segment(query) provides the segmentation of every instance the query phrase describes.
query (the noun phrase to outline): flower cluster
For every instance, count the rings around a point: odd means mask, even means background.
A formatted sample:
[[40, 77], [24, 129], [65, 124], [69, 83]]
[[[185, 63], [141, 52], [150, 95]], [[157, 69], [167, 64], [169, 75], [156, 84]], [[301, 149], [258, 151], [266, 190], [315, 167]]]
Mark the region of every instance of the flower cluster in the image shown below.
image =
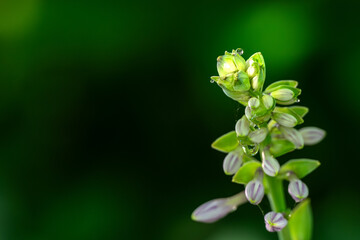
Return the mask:
[[[236, 122], [234, 130], [218, 138], [211, 146], [215, 149], [227, 153], [223, 163], [223, 169], [226, 175], [232, 175], [232, 181], [245, 186], [244, 191], [229, 198], [216, 199], [203, 204], [195, 210], [192, 216], [193, 220], [203, 222], [213, 222], [225, 216], [247, 201], [254, 205], [260, 204], [266, 194], [273, 209], [264, 216], [266, 229], [271, 232], [279, 232], [287, 225], [291, 215], [285, 206], [277, 202], [274, 189], [274, 183], [277, 184], [278, 189], [282, 189], [282, 181], [288, 181], [288, 192], [295, 202], [300, 203], [309, 196], [308, 186], [300, 180], [320, 165], [319, 161], [308, 159], [292, 159], [281, 165], [277, 158], [296, 149], [301, 149], [306, 145], [313, 145], [321, 141], [325, 136], [325, 131], [315, 127], [306, 127], [298, 130], [294, 128], [304, 122], [303, 117], [308, 113], [308, 108], [301, 106], [287, 106], [298, 102], [301, 91], [298, 87], [298, 82], [293, 80], [283, 80], [272, 83], [263, 91], [265, 76], [265, 64], [263, 56], [260, 52], [253, 54], [247, 61], [242, 57], [243, 49], [236, 49], [217, 58], [217, 68], [219, 76], [214, 76], [210, 78], [219, 85], [227, 96], [245, 106], [244, 115]], [[254, 157], [259, 153], [261, 162]]]

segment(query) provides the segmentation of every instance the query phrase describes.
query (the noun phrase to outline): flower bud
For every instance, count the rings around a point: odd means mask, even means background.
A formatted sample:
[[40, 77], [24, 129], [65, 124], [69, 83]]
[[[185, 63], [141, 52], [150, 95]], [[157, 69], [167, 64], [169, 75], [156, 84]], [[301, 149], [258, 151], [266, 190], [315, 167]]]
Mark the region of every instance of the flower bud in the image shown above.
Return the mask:
[[276, 100], [283, 101], [287, 101], [291, 100], [294, 96], [294, 92], [289, 89], [285, 88], [284, 89], [280, 89], [275, 91], [271, 93], [272, 98], [273, 96]]
[[244, 51], [240, 48], [237, 49], [232, 51], [232, 55], [234, 56], [234, 60], [237, 68], [238, 70], [245, 71], [246, 67], [246, 63], [245, 59], [241, 56], [243, 52]]
[[212, 200], [205, 203], [201, 205], [193, 212], [191, 217], [195, 221], [207, 223], [211, 223], [216, 221], [224, 217], [228, 214], [236, 210], [238, 206], [246, 202], [245, 194], [246, 193], [242, 192], [240, 193], [228, 198], [221, 198]]
[[254, 90], [256, 90], [260, 88], [260, 85], [259, 76], [257, 75], [253, 77], [251, 81], [251, 85]]
[[220, 77], [224, 77], [225, 75], [239, 71], [245, 71], [246, 65], [245, 59], [235, 50], [234, 49], [232, 53], [225, 52], [225, 55], [221, 56], [218, 57], [217, 61], [217, 69]]
[[245, 192], [246, 197], [249, 202], [254, 205], [258, 205], [262, 200], [264, 196], [264, 186], [262, 182], [263, 177], [263, 173], [261, 169], [260, 168], [256, 171], [254, 179], [252, 180], [246, 185]]
[[299, 131], [302, 136], [304, 140], [304, 144], [307, 145], [314, 145], [318, 143], [325, 137], [326, 133], [325, 131], [319, 128], [315, 127], [306, 127], [299, 130]]
[[275, 158], [271, 156], [269, 152], [266, 152], [266, 154], [265, 151], [262, 154], [262, 166], [263, 170], [268, 176], [272, 176], [273, 177], [277, 175], [280, 169], [280, 166], [278, 162]]
[[224, 56], [219, 56], [217, 60], [217, 69], [220, 77], [224, 77], [226, 75], [234, 72], [237, 71], [237, 67], [235, 64], [234, 57], [231, 55], [222, 55]]
[[235, 80], [233, 86], [234, 91], [244, 92], [249, 90], [251, 86], [250, 85], [250, 81], [248, 75], [244, 72], [240, 70], [235, 75]]
[[294, 144], [297, 149], [299, 149], [303, 148], [304, 144], [304, 141], [302, 136], [299, 131], [293, 128], [290, 128], [281, 126], [280, 128], [279, 128], [281, 132], [285, 138], [286, 139]]
[[308, 197], [309, 191], [307, 186], [305, 183], [298, 179], [292, 179], [289, 184], [288, 187], [288, 191], [291, 196], [296, 202], [300, 202]]
[[254, 97], [252, 98], [250, 98], [248, 102], [248, 106], [252, 109], [255, 108], [255, 109], [259, 107], [260, 106], [260, 102], [259, 99], [258, 99]]
[[254, 205], [258, 205], [262, 200], [264, 196], [264, 187], [261, 181], [253, 180], [246, 185], [245, 191], [246, 197], [250, 203]]
[[261, 53], [259, 52], [254, 54], [246, 61], [247, 73], [251, 79], [251, 83], [252, 87], [255, 91], [261, 91], [265, 80], [265, 64], [264, 59]]
[[293, 115], [286, 113], [282, 113], [274, 112], [273, 115], [273, 119], [278, 123], [283, 126], [288, 127], [292, 127], [296, 126], [297, 122], [297, 120]]
[[249, 137], [250, 140], [255, 143], [259, 143], [258, 144], [264, 141], [268, 133], [268, 129], [264, 127], [259, 129], [258, 129], [254, 131], [250, 132]]
[[282, 230], [286, 226], [288, 222], [284, 217], [282, 213], [277, 213], [272, 211], [272, 212], [267, 213], [264, 217], [266, 228], [269, 232], [278, 232]]
[[226, 175], [232, 175], [236, 173], [238, 171], [242, 164], [242, 154], [240, 151], [234, 150], [236, 151], [229, 152], [225, 158], [223, 162], [223, 169]]
[[247, 71], [248, 76], [251, 78], [255, 77], [258, 73], [259, 72], [259, 68], [260, 68], [258, 63], [254, 62], [255, 61], [251, 61], [247, 64], [249, 64], [249, 68], [248, 66], [246, 73]]
[[247, 119], [245, 115], [240, 119], [238, 120], [235, 126], [235, 130], [237, 134], [237, 136], [241, 137], [245, 137], [249, 134], [250, 128], [250, 123], [248, 119]]
[[274, 107], [274, 102], [275, 102], [272, 96], [268, 95], [263, 95], [262, 98], [263, 103], [266, 108], [266, 109], [270, 109]]

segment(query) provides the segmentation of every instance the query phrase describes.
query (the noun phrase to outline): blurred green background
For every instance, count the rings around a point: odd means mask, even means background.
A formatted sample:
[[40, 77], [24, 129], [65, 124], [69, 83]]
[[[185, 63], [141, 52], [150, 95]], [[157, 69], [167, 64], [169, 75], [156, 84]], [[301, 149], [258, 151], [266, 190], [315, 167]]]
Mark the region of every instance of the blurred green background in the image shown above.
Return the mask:
[[[309, 185], [314, 215], [314, 240], [360, 239], [358, 217], [360, 210], [358, 139], [360, 110], [358, 69], [360, 49], [359, 38], [360, 7], [354, 2], [344, 1], [164, 1], [89, 1], [1, 0], [0, 5], [0, 238], [10, 240], [108, 240], [118, 239], [195, 240], [249, 240], [276, 239], [276, 234], [266, 233], [261, 212], [255, 207], [246, 204], [218, 223], [208, 225], [191, 221], [190, 214], [198, 205], [213, 198], [230, 196], [242, 190], [242, 186], [233, 183], [222, 171], [223, 154], [210, 149], [211, 142], [224, 133], [233, 129], [236, 121], [243, 113], [243, 107], [226, 97], [215, 84], [210, 84], [209, 77], [216, 74], [216, 58], [227, 50], [243, 47], [245, 59], [258, 50], [263, 53], [267, 66], [266, 86], [275, 80], [290, 79], [299, 80], [302, 91], [301, 104], [311, 108], [303, 126], [319, 126], [328, 132], [327, 138], [318, 145], [286, 155], [279, 159], [281, 163], [290, 158], [308, 157], [320, 160], [323, 166], [303, 180]], [[262, 205], [265, 211], [271, 209], [265, 200]]]

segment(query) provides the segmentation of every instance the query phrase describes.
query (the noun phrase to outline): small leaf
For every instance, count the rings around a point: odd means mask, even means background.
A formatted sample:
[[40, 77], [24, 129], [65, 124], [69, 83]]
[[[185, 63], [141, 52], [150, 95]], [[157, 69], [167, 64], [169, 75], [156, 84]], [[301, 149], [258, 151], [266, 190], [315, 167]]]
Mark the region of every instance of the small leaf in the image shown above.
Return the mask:
[[238, 145], [238, 141], [235, 130], [228, 133], [223, 135], [215, 140], [212, 144], [211, 147], [219, 151], [228, 153], [236, 149]]
[[282, 166], [280, 170], [280, 174], [285, 174], [289, 171], [291, 171], [296, 174], [296, 176], [300, 179], [304, 177], [313, 171], [319, 166], [320, 166], [320, 162], [316, 160], [306, 159], [292, 159], [294, 160], [290, 160], [284, 164]]
[[309, 198], [298, 205], [292, 212], [289, 219], [288, 224], [290, 232], [290, 234], [293, 240], [311, 240], [312, 232], [313, 219], [312, 218], [312, 213]]
[[265, 93], [269, 93], [271, 92], [276, 88], [280, 86], [286, 86], [295, 87], [293, 88], [297, 87], [298, 83], [297, 81], [293, 80], [279, 80], [281, 81], [277, 81], [271, 84], [266, 88]]
[[281, 156], [296, 149], [295, 145], [289, 141], [284, 139], [276, 139], [278, 140], [273, 140], [270, 146], [270, 153], [275, 157]]
[[253, 160], [251, 161], [249, 161], [242, 165], [238, 171], [233, 178], [232, 181], [236, 183], [242, 184], [246, 184], [251, 181], [254, 177], [256, 171], [260, 166], [261, 168], [261, 163], [257, 161]]
[[297, 114], [302, 118], [308, 113], [309, 109], [307, 107], [301, 106], [291, 106], [293, 107], [289, 107], [287, 108]]

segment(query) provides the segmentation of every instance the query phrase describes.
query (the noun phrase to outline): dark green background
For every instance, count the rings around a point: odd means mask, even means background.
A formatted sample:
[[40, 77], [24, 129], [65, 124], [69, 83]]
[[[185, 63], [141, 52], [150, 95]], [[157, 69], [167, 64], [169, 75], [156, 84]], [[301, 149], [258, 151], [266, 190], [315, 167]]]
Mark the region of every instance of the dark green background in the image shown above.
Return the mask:
[[[190, 221], [190, 214], [198, 205], [213, 198], [230, 196], [242, 190], [242, 186], [234, 184], [222, 171], [223, 154], [210, 149], [210, 144], [214, 139], [233, 128], [244, 109], [223, 94], [219, 87], [209, 82], [209, 77], [216, 74], [216, 58], [225, 51], [240, 47], [245, 50], [245, 59], [258, 50], [263, 53], [267, 67], [266, 86], [273, 81], [285, 79], [297, 79], [302, 89], [301, 104], [311, 108], [303, 126], [319, 126], [329, 133], [321, 144], [291, 153], [279, 159], [281, 163], [290, 158], [308, 157], [320, 160], [323, 166], [303, 180], [309, 185], [314, 215], [314, 240], [360, 239], [359, 222], [359, 129], [358, 124], [360, 115], [359, 84], [359, 6], [347, 1], [215, 1], [126, 1], [88, 1], [2, 0], [0, 4], [0, 238], [10, 240], [111, 240], [115, 239], [194, 240], [249, 240], [276, 239], [276, 234], [267, 233], [259, 209], [249, 205], [242, 206], [234, 213], [217, 223], [208, 225]], [[269, 211], [269, 204], [265, 201], [261, 204], [265, 211]]]

